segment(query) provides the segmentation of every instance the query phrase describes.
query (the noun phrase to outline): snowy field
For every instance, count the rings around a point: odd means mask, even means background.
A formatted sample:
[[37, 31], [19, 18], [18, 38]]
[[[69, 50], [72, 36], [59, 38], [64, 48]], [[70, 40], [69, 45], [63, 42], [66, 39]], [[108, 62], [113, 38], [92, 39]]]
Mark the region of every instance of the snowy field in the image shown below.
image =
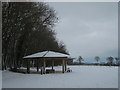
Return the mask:
[[[15, 73], [8, 71], [3, 71], [2, 74], [2, 87], [5, 88], [118, 88], [118, 67], [111, 66], [113, 67], [105, 66], [67, 66], [70, 67], [72, 70], [72, 72], [68, 73], [61, 73], [47, 74], [43, 75], [37, 74], [27, 74]], [[59, 67], [56, 67], [55, 70], [61, 69], [60, 65]]]

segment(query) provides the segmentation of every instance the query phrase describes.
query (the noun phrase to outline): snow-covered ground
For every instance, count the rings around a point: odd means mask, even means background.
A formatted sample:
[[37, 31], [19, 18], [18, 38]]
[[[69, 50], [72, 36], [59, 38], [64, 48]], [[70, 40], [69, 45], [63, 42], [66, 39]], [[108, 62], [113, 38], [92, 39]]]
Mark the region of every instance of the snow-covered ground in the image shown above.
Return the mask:
[[[67, 66], [70, 67], [72, 70], [72, 72], [68, 73], [61, 73], [47, 74], [43, 75], [37, 74], [27, 74], [15, 73], [8, 71], [3, 71], [2, 83], [2, 87], [5, 88], [118, 88], [118, 67], [111, 66], [113, 67], [105, 66]], [[61, 69], [61, 67], [60, 66], [55, 68], [56, 70]]]

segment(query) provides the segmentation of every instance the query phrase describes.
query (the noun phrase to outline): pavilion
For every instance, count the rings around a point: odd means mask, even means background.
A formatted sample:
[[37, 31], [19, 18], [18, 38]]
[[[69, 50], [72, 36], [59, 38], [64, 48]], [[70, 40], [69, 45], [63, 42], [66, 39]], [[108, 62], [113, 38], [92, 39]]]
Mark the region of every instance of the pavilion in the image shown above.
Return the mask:
[[64, 73], [67, 69], [67, 61], [71, 59], [69, 55], [57, 52], [49, 51], [42, 51], [44, 52], [39, 52], [34, 54], [23, 57], [23, 60], [27, 62], [27, 73], [30, 73], [30, 62], [32, 61], [36, 61], [37, 63], [37, 67], [36, 65], [37, 69], [37, 72], [39, 72], [39, 67], [41, 70], [41, 74], [45, 74], [46, 72], [46, 62], [49, 60], [53, 63], [51, 64], [52, 68], [51, 70], [53, 70], [54, 65], [54, 61], [59, 60], [61, 62], [62, 66], [62, 73]]

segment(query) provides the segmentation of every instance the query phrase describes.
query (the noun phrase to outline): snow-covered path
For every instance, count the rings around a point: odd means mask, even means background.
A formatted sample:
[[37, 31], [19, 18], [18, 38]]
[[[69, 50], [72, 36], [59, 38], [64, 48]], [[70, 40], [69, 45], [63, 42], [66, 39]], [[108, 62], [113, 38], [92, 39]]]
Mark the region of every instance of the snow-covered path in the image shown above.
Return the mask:
[[[7, 71], [3, 71], [3, 73], [2, 84], [3, 88], [117, 88], [118, 86], [118, 67], [99, 66], [98, 66], [69, 66], [72, 70], [72, 72], [70, 73], [64, 73], [47, 74], [43, 75], [37, 74], [25, 74], [15, 73]], [[55, 68], [61, 69], [61, 67], [57, 67]]]

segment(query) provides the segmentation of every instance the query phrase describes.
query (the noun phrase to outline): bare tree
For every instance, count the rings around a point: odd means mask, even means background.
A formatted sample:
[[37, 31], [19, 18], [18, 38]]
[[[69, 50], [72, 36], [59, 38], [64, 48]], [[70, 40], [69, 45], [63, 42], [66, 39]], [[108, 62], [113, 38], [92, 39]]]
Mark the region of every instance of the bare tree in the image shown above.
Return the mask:
[[96, 56], [95, 59], [97, 62], [97, 64], [100, 59], [100, 57], [98, 56]]
[[79, 63], [80, 65], [84, 59], [83, 60], [82, 56], [80, 56], [78, 57]]
[[119, 63], [120, 58], [116, 57], [115, 58], [117, 66]]
[[22, 62], [22, 57], [30, 54], [46, 50], [57, 51], [59, 52], [60, 51], [65, 53], [66, 51], [65, 46], [66, 45], [62, 46], [64, 44], [59, 45], [55, 35], [56, 35], [55, 31], [53, 29], [54, 25], [57, 23], [58, 19], [58, 18], [56, 15], [56, 11], [52, 8], [50, 8], [48, 4], [41, 2], [2, 2], [2, 47], [3, 45], [2, 52], [2, 69], [6, 69], [7, 67], [17, 69], [20, 65]]
[[113, 63], [114, 58], [110, 56], [111, 57], [107, 57], [106, 60], [107, 60], [109, 65], [112, 65]]

